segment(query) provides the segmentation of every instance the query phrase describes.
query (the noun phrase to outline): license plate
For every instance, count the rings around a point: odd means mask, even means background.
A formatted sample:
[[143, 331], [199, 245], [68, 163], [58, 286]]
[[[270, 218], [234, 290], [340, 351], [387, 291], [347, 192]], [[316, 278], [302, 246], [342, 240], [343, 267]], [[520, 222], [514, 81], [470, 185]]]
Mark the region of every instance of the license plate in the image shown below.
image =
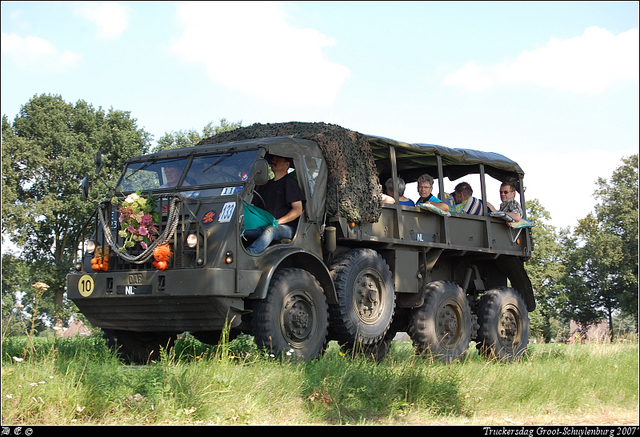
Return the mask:
[[116, 293], [119, 295], [142, 295], [151, 294], [152, 290], [151, 285], [117, 285], [116, 288]]

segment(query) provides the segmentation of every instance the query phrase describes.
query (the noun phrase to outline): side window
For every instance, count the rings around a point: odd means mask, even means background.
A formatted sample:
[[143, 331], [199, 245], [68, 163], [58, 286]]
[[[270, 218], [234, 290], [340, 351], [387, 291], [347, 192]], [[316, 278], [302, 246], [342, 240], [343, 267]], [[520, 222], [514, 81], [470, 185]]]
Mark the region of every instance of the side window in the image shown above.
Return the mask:
[[320, 158], [308, 156], [304, 156], [305, 168], [305, 173], [307, 180], [309, 188], [310, 194], [313, 197], [315, 186], [322, 162]]

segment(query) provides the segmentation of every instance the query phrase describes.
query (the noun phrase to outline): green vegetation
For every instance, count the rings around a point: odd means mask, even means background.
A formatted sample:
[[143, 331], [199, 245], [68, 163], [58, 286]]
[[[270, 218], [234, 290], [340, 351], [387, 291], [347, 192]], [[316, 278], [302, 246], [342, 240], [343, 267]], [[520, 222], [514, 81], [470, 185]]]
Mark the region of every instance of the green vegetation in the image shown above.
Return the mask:
[[531, 344], [526, 356], [519, 362], [508, 364], [488, 361], [479, 357], [472, 348], [464, 361], [446, 365], [415, 356], [410, 343], [394, 343], [388, 357], [380, 364], [342, 353], [337, 344], [332, 343], [324, 356], [310, 363], [283, 362], [272, 359], [256, 349], [250, 337], [243, 336], [218, 348], [205, 345], [190, 337], [179, 339], [175, 347], [158, 362], [143, 366], [124, 366], [99, 337], [64, 339], [35, 338], [32, 343], [23, 337], [7, 337], [2, 342], [2, 415], [4, 424], [390, 424], [627, 424], [638, 423], [638, 340], [633, 339], [604, 344]]

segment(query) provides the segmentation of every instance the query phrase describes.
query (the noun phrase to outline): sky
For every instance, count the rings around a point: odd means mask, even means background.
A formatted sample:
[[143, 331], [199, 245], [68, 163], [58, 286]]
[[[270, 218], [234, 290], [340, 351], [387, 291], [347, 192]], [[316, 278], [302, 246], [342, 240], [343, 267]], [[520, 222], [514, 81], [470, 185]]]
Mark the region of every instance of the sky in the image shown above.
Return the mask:
[[[70, 104], [82, 99], [97, 108], [129, 111], [139, 127], [153, 135], [155, 142], [166, 133], [201, 128], [224, 119], [244, 125], [295, 121], [332, 123], [359, 132], [411, 143], [424, 143], [500, 153], [519, 163], [525, 172], [526, 199], [538, 199], [551, 216], [550, 224], [559, 228], [573, 227], [593, 210], [597, 201], [593, 196], [599, 176], [608, 180], [623, 158], [639, 152], [639, 63], [638, 2], [256, 2], [2, 2], [1, 112], [12, 121], [33, 95], [57, 94]], [[488, 201], [499, 205], [498, 189], [490, 188]], [[408, 197], [417, 198], [415, 191], [407, 190]]]

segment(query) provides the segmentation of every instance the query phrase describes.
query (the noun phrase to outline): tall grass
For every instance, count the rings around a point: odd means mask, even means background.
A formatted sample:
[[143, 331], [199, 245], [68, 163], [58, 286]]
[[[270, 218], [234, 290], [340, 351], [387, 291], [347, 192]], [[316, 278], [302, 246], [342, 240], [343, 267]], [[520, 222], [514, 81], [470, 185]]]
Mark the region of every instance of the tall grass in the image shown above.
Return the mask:
[[178, 340], [174, 349], [164, 354], [158, 362], [143, 366], [122, 365], [115, 353], [98, 337], [67, 339], [21, 339], [10, 337], [2, 341], [2, 424], [366, 424], [415, 423], [500, 424], [527, 423], [599, 423], [598, 417], [628, 417], [638, 421], [638, 342], [582, 345], [531, 345], [526, 356], [518, 362], [508, 364], [484, 360], [472, 349], [465, 360], [448, 365], [415, 356], [409, 343], [395, 343], [384, 362], [376, 364], [356, 356], [344, 355], [333, 342], [324, 355], [310, 363], [277, 361], [257, 349], [249, 337], [242, 337], [218, 347], [207, 346], [189, 337]]

